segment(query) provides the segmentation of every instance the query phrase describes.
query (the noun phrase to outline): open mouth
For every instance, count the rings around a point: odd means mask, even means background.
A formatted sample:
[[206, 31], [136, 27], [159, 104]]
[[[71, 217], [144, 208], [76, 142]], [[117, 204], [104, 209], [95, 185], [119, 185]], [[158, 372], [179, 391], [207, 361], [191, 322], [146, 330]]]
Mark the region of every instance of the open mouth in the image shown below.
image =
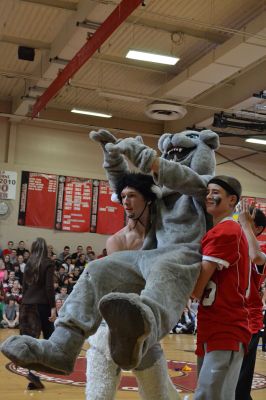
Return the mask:
[[165, 159], [170, 160], [177, 162], [178, 162], [186, 158], [186, 157], [190, 152], [194, 150], [195, 147], [190, 148], [178, 147], [172, 147], [171, 149], [167, 151]]

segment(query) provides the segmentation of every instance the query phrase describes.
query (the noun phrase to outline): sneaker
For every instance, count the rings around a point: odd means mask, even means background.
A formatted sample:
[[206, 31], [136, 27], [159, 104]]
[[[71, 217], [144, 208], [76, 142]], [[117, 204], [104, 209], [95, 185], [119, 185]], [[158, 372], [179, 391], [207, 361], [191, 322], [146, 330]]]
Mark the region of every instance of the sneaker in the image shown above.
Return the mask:
[[43, 389], [45, 388], [41, 381], [39, 377], [35, 375], [31, 372], [30, 371], [26, 377], [30, 382], [28, 386], [28, 390]]
[[27, 388], [25, 389], [30, 390], [39, 390], [31, 381], [27, 386]]

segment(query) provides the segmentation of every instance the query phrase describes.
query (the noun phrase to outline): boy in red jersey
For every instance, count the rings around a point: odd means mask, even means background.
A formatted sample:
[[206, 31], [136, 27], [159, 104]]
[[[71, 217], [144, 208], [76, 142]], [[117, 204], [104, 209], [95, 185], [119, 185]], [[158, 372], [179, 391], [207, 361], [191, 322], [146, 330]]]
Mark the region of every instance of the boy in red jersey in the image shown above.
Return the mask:
[[235, 400], [252, 400], [251, 391], [252, 383], [256, 360], [256, 356], [260, 335], [260, 331], [263, 327], [262, 302], [262, 297], [260, 293], [260, 288], [262, 283], [266, 277], [266, 245], [262, 245], [260, 246], [256, 238], [258, 236], [262, 233], [266, 225], [266, 217], [260, 209], [253, 208], [252, 211], [246, 201], [242, 200], [239, 209], [239, 221], [245, 233], [249, 247], [249, 254], [252, 264], [250, 289], [250, 293], [247, 299], [247, 306], [249, 314], [249, 325], [252, 335], [252, 337], [248, 347], [248, 352], [244, 357], [240, 373], [236, 390]]
[[241, 185], [235, 178], [221, 175], [211, 179], [208, 184], [206, 200], [206, 210], [213, 217], [214, 227], [202, 238], [202, 267], [200, 276], [194, 290], [194, 296], [201, 298], [198, 313], [197, 345], [196, 352], [198, 359], [198, 382], [195, 394], [194, 400], [233, 400], [235, 396], [235, 390], [243, 358], [251, 336], [248, 326], [248, 312], [245, 306], [245, 299], [248, 292], [250, 270], [249, 266], [248, 243], [240, 224], [233, 220], [232, 216], [241, 195]]

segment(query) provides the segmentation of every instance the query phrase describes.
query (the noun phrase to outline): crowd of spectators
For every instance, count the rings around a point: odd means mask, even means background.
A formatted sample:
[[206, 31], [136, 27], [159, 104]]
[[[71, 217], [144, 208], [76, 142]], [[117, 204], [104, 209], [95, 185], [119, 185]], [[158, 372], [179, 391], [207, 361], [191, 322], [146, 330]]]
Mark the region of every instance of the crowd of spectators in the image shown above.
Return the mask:
[[[21, 303], [23, 295], [22, 290], [23, 280], [23, 276], [26, 264], [30, 254], [29, 250], [25, 247], [25, 243], [22, 239], [16, 247], [14, 242], [10, 240], [5, 248], [0, 250], [0, 328], [17, 328], [19, 324], [19, 306]], [[82, 245], [78, 245], [75, 251], [72, 254], [70, 246], [66, 245], [58, 255], [52, 245], [48, 245], [48, 257], [53, 260], [55, 267], [54, 284], [57, 312], [59, 310], [66, 299], [73, 289], [81, 274], [84, 269], [90, 261], [100, 258], [106, 255], [106, 249], [103, 249], [102, 253], [98, 255], [94, 253], [92, 246], [88, 245], [85, 249]]]

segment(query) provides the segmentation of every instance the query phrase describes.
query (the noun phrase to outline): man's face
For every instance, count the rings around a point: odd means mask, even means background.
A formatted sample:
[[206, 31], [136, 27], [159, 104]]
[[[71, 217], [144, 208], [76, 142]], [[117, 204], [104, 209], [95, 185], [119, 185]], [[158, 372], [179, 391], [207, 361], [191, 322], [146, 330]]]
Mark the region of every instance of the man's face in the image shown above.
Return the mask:
[[64, 250], [64, 254], [66, 255], [70, 254], [70, 249], [67, 247], [65, 247]]
[[19, 264], [22, 264], [24, 261], [24, 259], [22, 255], [20, 255], [17, 257]]
[[79, 246], [81, 245], [77, 246], [77, 251], [78, 253], [82, 253], [83, 251], [83, 246]]
[[223, 215], [232, 213], [235, 207], [236, 200], [236, 196], [228, 194], [222, 187], [214, 183], [210, 183], [207, 188], [207, 193], [205, 201], [206, 207], [207, 212], [214, 217], [218, 217]]
[[146, 204], [146, 202], [142, 194], [135, 189], [133, 188], [127, 187], [126, 186], [121, 193], [122, 203], [123, 206], [126, 214], [128, 218], [131, 218], [136, 219], [140, 216], [144, 209]]
[[11, 253], [11, 254], [14, 259], [17, 255], [16, 251], [14, 248]]
[[20, 241], [19, 244], [19, 249], [22, 250], [25, 248], [25, 244], [24, 241]]
[[11, 241], [9, 241], [8, 244], [8, 249], [12, 250], [12, 249], [14, 245], [15, 244]]
[[9, 279], [14, 280], [15, 278], [15, 272], [13, 271], [12, 270], [9, 274]]
[[79, 258], [81, 262], [84, 262], [85, 260], [85, 254], [82, 253]]

